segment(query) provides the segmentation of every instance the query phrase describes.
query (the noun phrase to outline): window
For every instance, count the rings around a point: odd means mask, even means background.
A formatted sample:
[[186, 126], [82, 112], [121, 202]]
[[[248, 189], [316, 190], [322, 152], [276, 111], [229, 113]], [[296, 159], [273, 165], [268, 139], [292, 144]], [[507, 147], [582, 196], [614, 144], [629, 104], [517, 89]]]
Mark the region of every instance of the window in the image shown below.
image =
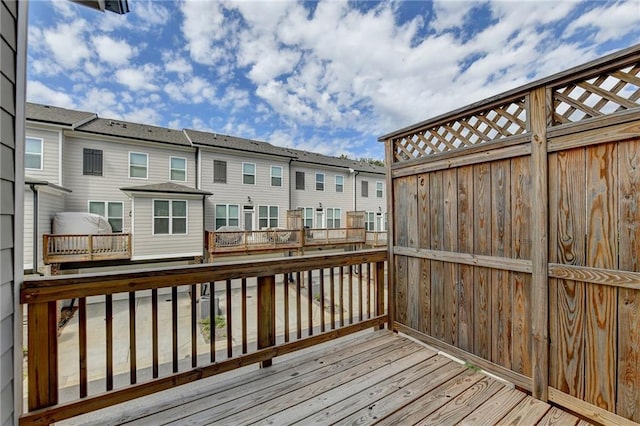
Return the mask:
[[103, 176], [103, 150], [84, 148], [83, 151], [83, 175]]
[[361, 196], [364, 197], [368, 197], [368, 181], [362, 181], [361, 184]]
[[316, 179], [316, 191], [324, 191], [324, 178], [325, 178], [324, 174], [320, 173], [316, 173], [315, 177]]
[[43, 168], [43, 139], [27, 137], [25, 140], [25, 169], [42, 170]]
[[277, 187], [281, 187], [282, 185], [282, 178], [283, 168], [280, 166], [271, 166], [271, 186]]
[[244, 163], [242, 164], [243, 176], [243, 184], [246, 184], [255, 185], [256, 181], [256, 165], [253, 163]]
[[375, 229], [375, 213], [373, 212], [365, 212], [365, 230], [368, 231], [374, 231]]
[[341, 209], [339, 208], [328, 208], [326, 209], [327, 215], [327, 221], [326, 219], [327, 224], [326, 228], [340, 228], [341, 226]]
[[186, 179], [186, 174], [187, 162], [185, 158], [179, 157], [170, 157], [170, 180], [175, 181], [186, 182], [187, 178]]
[[313, 208], [305, 208], [301, 207], [299, 208], [302, 212], [302, 219], [303, 227], [313, 228], [313, 217], [314, 213]]
[[382, 198], [383, 196], [383, 182], [376, 182], [376, 197], [378, 198]]
[[216, 230], [223, 226], [239, 226], [239, 205], [216, 204], [215, 213], [216, 211], [215, 218]]
[[335, 178], [335, 191], [339, 193], [343, 192], [344, 186], [344, 176], [338, 175], [336, 175]]
[[227, 183], [227, 162], [220, 160], [214, 160], [213, 165], [213, 175], [214, 173], [213, 182], [216, 183]]
[[123, 231], [123, 202], [89, 201], [89, 213], [93, 213], [105, 217], [108, 221], [114, 233], [119, 233]]
[[278, 227], [279, 210], [279, 206], [259, 206], [258, 212], [259, 226], [260, 229], [267, 228], [274, 228]]
[[182, 235], [187, 234], [187, 201], [183, 200], [153, 200], [153, 235]]
[[145, 153], [139, 153], [129, 152], [129, 178], [135, 178], [148, 179], [148, 155]]
[[305, 188], [305, 173], [303, 172], [296, 171], [296, 189], [299, 190], [304, 190]]

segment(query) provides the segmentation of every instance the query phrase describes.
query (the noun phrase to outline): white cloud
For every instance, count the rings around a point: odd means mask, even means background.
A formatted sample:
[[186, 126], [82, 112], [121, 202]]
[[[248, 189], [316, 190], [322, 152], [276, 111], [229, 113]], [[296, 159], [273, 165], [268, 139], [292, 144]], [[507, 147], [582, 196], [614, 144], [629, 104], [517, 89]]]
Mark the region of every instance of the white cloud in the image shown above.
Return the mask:
[[169, 51], [162, 52], [162, 58], [164, 62], [164, 67], [166, 72], [173, 72], [179, 74], [190, 74], [193, 72], [193, 68], [191, 64], [184, 58], [179, 56], [173, 52]]
[[122, 119], [122, 113], [123, 107], [119, 101], [117, 94], [110, 90], [103, 88], [92, 88], [83, 92], [83, 96], [79, 102], [81, 110], [96, 112], [100, 117], [107, 118]]
[[223, 96], [220, 100], [222, 104], [227, 105], [231, 105], [236, 110], [240, 109], [249, 105], [250, 103], [250, 97], [248, 92], [237, 88], [232, 86], [228, 86]]
[[27, 98], [29, 102], [42, 103], [40, 104], [52, 105], [67, 108], [75, 108], [75, 105], [71, 96], [64, 91], [53, 90], [41, 82], [36, 80], [28, 81], [27, 88]]
[[[580, 16], [567, 27], [566, 33], [569, 37], [582, 28], [597, 30], [593, 40], [598, 43], [603, 43], [612, 40], [616, 40], [633, 31], [638, 31], [638, 27], [640, 23], [640, 2], [636, 1], [618, 2], [612, 6], [604, 6], [596, 8]], [[602, 18], [606, 16], [606, 20]]]
[[158, 85], [153, 84], [154, 78], [158, 71], [158, 67], [152, 64], [146, 64], [137, 68], [130, 68], [120, 69], [116, 71], [116, 81], [121, 84], [126, 86], [133, 91], [154, 91], [158, 90]]
[[129, 111], [125, 114], [125, 120], [133, 122], [148, 124], [153, 125], [157, 125], [161, 122], [162, 118], [159, 110], [156, 105], [156, 107], [146, 107], [133, 109]]
[[182, 3], [180, 8], [184, 16], [181, 29], [191, 56], [196, 61], [203, 64], [213, 65], [225, 57], [225, 50], [223, 44], [224, 40], [232, 25], [229, 21], [225, 21], [224, 13], [222, 3], [211, 1], [187, 0]]
[[215, 88], [207, 81], [200, 77], [191, 77], [183, 82], [177, 83], [175, 82], [171, 82], [165, 85], [164, 90], [172, 99], [179, 102], [199, 104], [199, 103], [208, 102], [212, 103], [216, 101], [215, 94]]
[[47, 29], [43, 31], [43, 35], [45, 43], [53, 54], [55, 61], [65, 69], [70, 69], [78, 67], [82, 61], [90, 58], [90, 51], [83, 37], [87, 26], [86, 20], [76, 20], [69, 24], [60, 24], [54, 29]]
[[105, 35], [101, 35], [92, 38], [92, 42], [96, 52], [101, 60], [115, 66], [120, 66], [127, 65], [132, 57], [136, 55], [136, 50], [130, 46], [128, 42], [124, 40], [117, 40]]
[[163, 26], [170, 20], [170, 12], [165, 6], [161, 6], [161, 2], [155, 1], [135, 1], [131, 3], [131, 13], [135, 14], [136, 17], [152, 26]]

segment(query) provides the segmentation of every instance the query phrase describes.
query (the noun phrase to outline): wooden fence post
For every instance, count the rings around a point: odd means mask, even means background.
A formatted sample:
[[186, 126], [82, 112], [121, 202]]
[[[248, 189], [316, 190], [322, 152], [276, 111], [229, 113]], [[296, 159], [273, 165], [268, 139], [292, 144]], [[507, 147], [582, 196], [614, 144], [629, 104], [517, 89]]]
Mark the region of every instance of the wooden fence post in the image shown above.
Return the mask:
[[394, 332], [396, 299], [395, 288], [395, 273], [396, 261], [393, 249], [394, 245], [394, 219], [393, 215], [395, 202], [394, 199], [393, 181], [391, 167], [395, 160], [393, 139], [387, 139], [385, 142], [386, 176], [385, 180], [386, 184], [387, 198], [388, 225], [387, 234], [388, 266], [387, 274], [388, 278], [388, 287], [387, 291], [388, 297], [388, 328]]
[[[275, 276], [271, 275], [270, 276], [258, 277], [257, 291], [258, 303], [258, 325], [257, 335], [258, 350], [276, 345], [276, 319], [275, 296]], [[267, 367], [272, 365], [272, 359], [262, 361], [261, 367]]]
[[[385, 266], [385, 261], [381, 261], [375, 263], [375, 275], [376, 297], [376, 309], [375, 313], [377, 317], [384, 314], [385, 290], [384, 272]], [[383, 329], [384, 325], [380, 324], [379, 329]], [[388, 324], [388, 328], [391, 329], [390, 324]]]
[[28, 304], [28, 407], [30, 411], [54, 405], [58, 403], [57, 323], [57, 301]]
[[545, 87], [539, 87], [530, 92], [529, 103], [531, 140], [532, 200], [536, 200], [531, 204], [532, 269], [531, 310], [536, 313], [532, 317], [532, 393], [534, 397], [546, 402], [548, 398], [549, 354], [548, 319], [549, 304], [548, 273], [548, 168], [547, 139], [546, 131], [547, 127], [546, 102], [547, 98], [547, 91]]

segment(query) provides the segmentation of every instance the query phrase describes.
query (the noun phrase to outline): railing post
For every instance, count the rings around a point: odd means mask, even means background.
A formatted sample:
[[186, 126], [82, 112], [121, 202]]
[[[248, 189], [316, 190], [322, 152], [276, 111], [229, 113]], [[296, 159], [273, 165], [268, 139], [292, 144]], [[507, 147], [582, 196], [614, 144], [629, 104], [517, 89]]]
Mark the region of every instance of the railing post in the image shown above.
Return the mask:
[[[258, 277], [257, 291], [258, 303], [258, 336], [257, 336], [258, 350], [276, 345], [276, 319], [275, 296], [275, 276], [271, 275], [270, 276]], [[272, 359], [262, 361], [261, 366], [267, 367], [272, 365]]]
[[[376, 299], [376, 308], [375, 312], [376, 316], [384, 315], [385, 290], [384, 273], [385, 265], [384, 261], [380, 261], [375, 263], [375, 277]], [[380, 324], [379, 328], [381, 329], [385, 326], [381, 325]]]
[[93, 260], [93, 236], [94, 235], [90, 234], [88, 236], [88, 252], [89, 260]]
[[58, 400], [57, 325], [57, 302], [48, 302], [36, 303], [28, 305], [28, 409], [31, 411], [57, 404]]

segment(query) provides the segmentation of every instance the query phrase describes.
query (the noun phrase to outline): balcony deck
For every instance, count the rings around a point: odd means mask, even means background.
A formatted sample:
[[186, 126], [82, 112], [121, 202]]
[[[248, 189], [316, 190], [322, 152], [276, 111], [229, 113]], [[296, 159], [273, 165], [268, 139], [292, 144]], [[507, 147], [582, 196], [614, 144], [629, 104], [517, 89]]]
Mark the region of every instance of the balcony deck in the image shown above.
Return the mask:
[[249, 367], [97, 411], [59, 423], [67, 425], [82, 424], [117, 424], [132, 423], [140, 425], [177, 424], [310, 424], [466, 424], [587, 425], [585, 421], [531, 397], [511, 386], [452, 360], [432, 349], [383, 329], [376, 332], [367, 331], [275, 359], [271, 367], [260, 369]]

